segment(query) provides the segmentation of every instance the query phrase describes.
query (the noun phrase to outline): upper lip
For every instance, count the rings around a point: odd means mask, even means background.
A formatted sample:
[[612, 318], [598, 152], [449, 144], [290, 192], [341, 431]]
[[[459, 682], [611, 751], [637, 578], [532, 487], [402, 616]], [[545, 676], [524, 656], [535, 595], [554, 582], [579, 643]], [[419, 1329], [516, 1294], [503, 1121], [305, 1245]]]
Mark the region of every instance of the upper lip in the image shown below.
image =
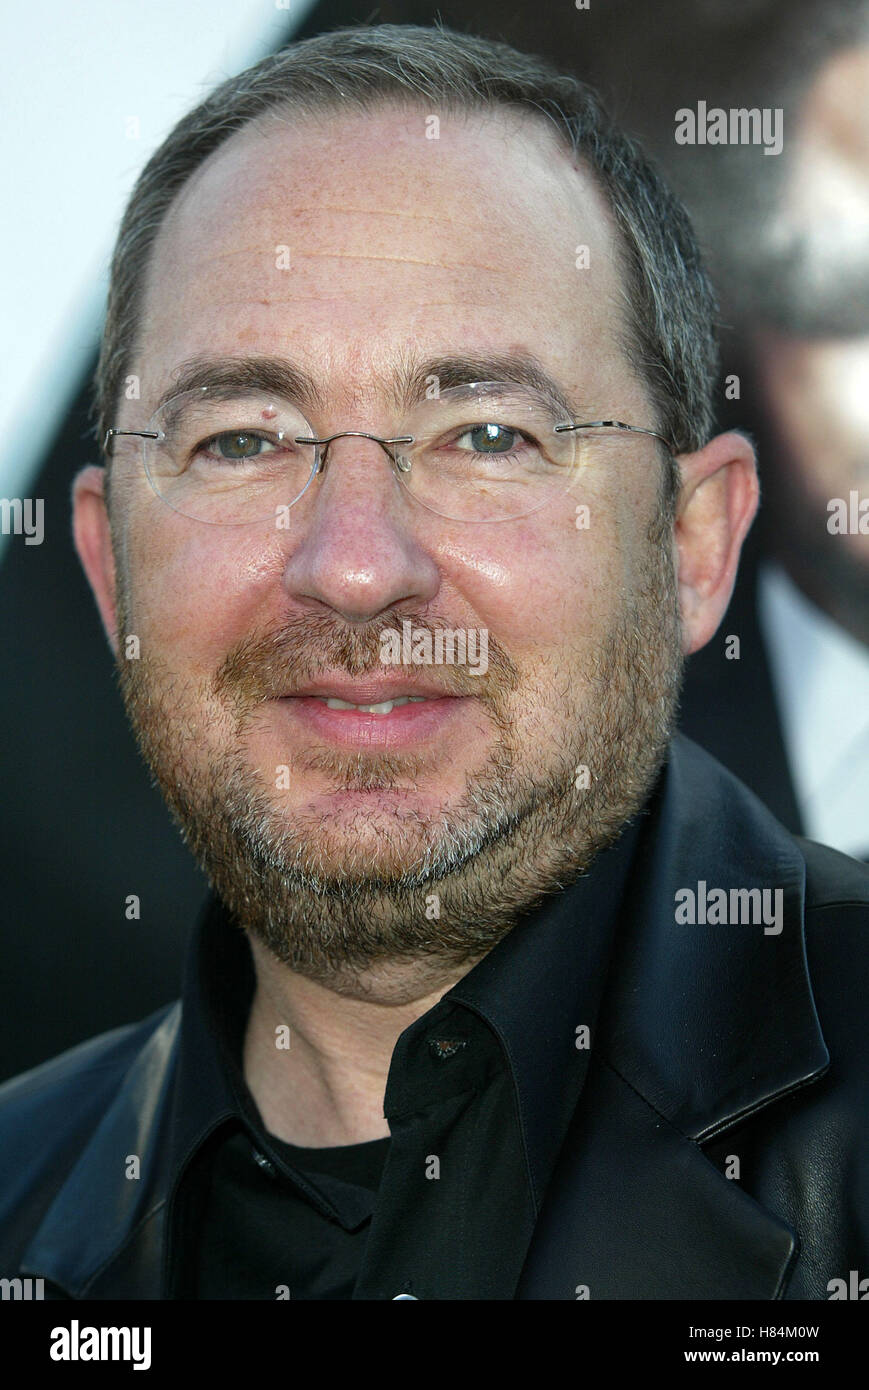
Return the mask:
[[282, 698], [302, 697], [337, 698], [351, 703], [364, 705], [380, 703], [408, 696], [432, 698], [443, 698], [450, 694], [441, 687], [431, 682], [411, 680], [405, 675], [396, 674], [393, 678], [379, 674], [353, 680], [338, 674], [301, 686], [297, 689], [285, 692]]

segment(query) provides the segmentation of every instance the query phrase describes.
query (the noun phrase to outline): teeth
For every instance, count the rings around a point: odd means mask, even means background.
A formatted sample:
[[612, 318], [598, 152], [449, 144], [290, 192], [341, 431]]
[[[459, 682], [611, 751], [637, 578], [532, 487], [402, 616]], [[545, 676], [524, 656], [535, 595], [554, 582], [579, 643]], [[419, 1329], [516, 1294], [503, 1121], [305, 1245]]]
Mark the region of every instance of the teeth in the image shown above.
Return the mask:
[[360, 711], [383, 715], [389, 714], [394, 707], [424, 700], [428, 697], [401, 697], [375, 704], [363, 705], [354, 704], [337, 698], [316, 697], [323, 700], [329, 709], [355, 709]]

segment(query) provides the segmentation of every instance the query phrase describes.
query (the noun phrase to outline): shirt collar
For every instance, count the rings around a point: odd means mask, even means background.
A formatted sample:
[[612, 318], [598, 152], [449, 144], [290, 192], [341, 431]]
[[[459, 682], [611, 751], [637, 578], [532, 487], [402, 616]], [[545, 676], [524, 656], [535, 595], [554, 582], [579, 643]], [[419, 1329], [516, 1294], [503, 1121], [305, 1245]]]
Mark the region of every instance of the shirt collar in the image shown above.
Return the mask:
[[373, 1194], [324, 1174], [312, 1181], [288, 1164], [272, 1142], [244, 1078], [242, 1066], [244, 1035], [255, 987], [255, 973], [248, 939], [213, 892], [206, 904], [192, 939], [185, 968], [178, 1080], [172, 1112], [170, 1141], [176, 1188], [188, 1165], [207, 1139], [223, 1127], [243, 1128], [271, 1170], [291, 1179], [320, 1213], [351, 1231], [372, 1214]]
[[589, 872], [521, 918], [513, 929], [428, 1012], [402, 1033], [395, 1048], [385, 1100], [386, 1117], [414, 1101], [406, 1063], [423, 1042], [428, 1046], [444, 1032], [443, 1023], [460, 1005], [484, 1021], [498, 1038], [512, 1075], [533, 1196], [538, 1208], [585, 1080], [618, 917], [644, 814], [624, 828], [618, 842], [598, 855]]
[[[387, 1119], [426, 1097], [417, 1091], [421, 1076], [414, 1059], [455, 1030], [457, 1011], [467, 1010], [491, 1029], [500, 1044], [515, 1087], [526, 1160], [535, 1202], [538, 1207], [585, 1079], [619, 908], [643, 817], [624, 828], [618, 842], [598, 855], [589, 872], [530, 912], [430, 1010], [400, 1035], [393, 1053], [384, 1104]], [[243, 1125], [278, 1169], [284, 1167], [270, 1142], [242, 1073], [243, 1037], [255, 987], [253, 960], [246, 937], [214, 893], [210, 896], [192, 937], [185, 970], [178, 1083], [173, 1110], [171, 1137], [174, 1170], [179, 1176], [201, 1144], [223, 1124], [232, 1121]], [[335, 1214], [312, 1187], [307, 1194], [327, 1215]]]
[[869, 650], [807, 598], [778, 564], [761, 566], [758, 587], [759, 620], [767, 644], [793, 776], [808, 837], [855, 855], [866, 853], [865, 816], [865, 785], [869, 762]]

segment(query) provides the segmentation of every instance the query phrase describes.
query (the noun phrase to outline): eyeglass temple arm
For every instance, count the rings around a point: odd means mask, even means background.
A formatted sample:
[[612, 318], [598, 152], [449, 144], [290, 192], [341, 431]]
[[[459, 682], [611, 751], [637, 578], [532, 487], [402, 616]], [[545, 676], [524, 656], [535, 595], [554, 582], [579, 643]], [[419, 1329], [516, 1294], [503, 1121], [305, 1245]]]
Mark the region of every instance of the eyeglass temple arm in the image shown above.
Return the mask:
[[123, 430], [115, 428], [110, 428], [106, 430], [103, 446], [104, 450], [108, 451], [110, 440], [115, 437], [124, 436], [129, 436], [150, 439], [155, 439], [161, 437], [158, 431], [139, 431]]
[[556, 425], [554, 428], [555, 432], [563, 432], [586, 428], [614, 428], [624, 431], [640, 433], [653, 437], [664, 443], [670, 453], [675, 457], [676, 452], [672, 442], [658, 433], [644, 427], [636, 427], [617, 420], [599, 420]]

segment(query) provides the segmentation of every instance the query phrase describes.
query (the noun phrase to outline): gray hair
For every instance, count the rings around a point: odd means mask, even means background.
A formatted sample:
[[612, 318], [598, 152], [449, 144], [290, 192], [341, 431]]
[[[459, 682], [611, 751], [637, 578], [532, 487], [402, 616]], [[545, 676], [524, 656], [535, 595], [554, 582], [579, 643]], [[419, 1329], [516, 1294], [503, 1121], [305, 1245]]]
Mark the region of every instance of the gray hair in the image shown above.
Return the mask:
[[[686, 211], [637, 144], [613, 125], [592, 88], [539, 58], [520, 53], [506, 44], [451, 31], [441, 26], [379, 25], [345, 28], [297, 42], [226, 81], [180, 121], [146, 165], [135, 186], [121, 224], [112, 261], [107, 314], [95, 385], [100, 439], [112, 422], [136, 348], [147, 270], [156, 237], [174, 197], [204, 160], [235, 132], [273, 111], [313, 115], [347, 108], [365, 112], [396, 100], [451, 112], [471, 112], [506, 107], [552, 121], [567, 149], [591, 167], [619, 229], [628, 358], [645, 382], [658, 417], [657, 427], [681, 453], [701, 448], [714, 431], [712, 392], [717, 372], [716, 303]], [[675, 464], [665, 478], [666, 499], [671, 506], [679, 483]]]

